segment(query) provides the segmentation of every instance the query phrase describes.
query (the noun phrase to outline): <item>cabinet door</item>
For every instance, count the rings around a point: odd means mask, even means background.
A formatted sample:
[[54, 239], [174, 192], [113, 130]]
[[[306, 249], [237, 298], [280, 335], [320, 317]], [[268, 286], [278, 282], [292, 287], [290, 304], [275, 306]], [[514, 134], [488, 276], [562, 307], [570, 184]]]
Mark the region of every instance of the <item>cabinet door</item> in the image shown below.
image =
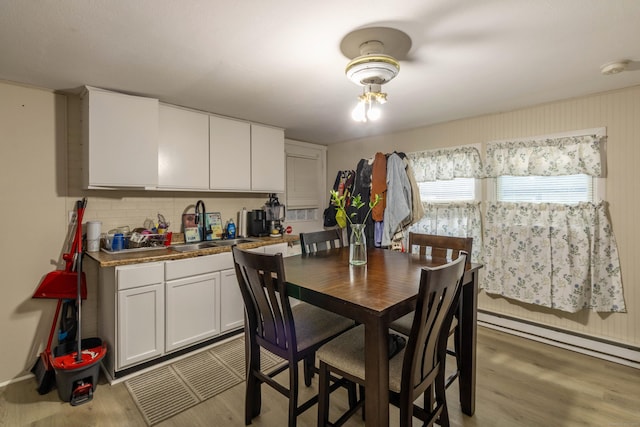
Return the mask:
[[220, 272], [205, 274], [166, 282], [166, 352], [172, 351], [201, 341], [214, 336], [220, 332], [219, 319]]
[[254, 191], [262, 191], [272, 193], [283, 193], [285, 189], [285, 165], [284, 142], [284, 131], [280, 129], [251, 124], [251, 189]]
[[209, 190], [209, 115], [199, 112], [163, 104], [160, 104], [159, 111], [158, 169], [158, 188]]
[[117, 370], [125, 367], [146, 361], [162, 355], [164, 351], [164, 287], [162, 283], [118, 291], [118, 328], [117, 351], [118, 355]]
[[83, 97], [83, 183], [86, 188], [97, 187], [156, 187], [158, 176], [157, 162], [158, 148], [158, 99], [133, 96], [88, 87]]
[[264, 247], [264, 253], [269, 254], [271, 254], [282, 253], [283, 257], [287, 257], [288, 244], [286, 243], [276, 243], [278, 244], [266, 245]]
[[221, 332], [225, 332], [234, 329], [240, 328], [244, 326], [244, 305], [241, 292], [238, 283], [235, 269], [229, 269], [221, 272], [220, 302], [221, 300], [220, 318]]
[[210, 128], [209, 135], [210, 153], [209, 157], [210, 177], [209, 187], [213, 190], [251, 190], [251, 128], [249, 123], [215, 116], [209, 116]]

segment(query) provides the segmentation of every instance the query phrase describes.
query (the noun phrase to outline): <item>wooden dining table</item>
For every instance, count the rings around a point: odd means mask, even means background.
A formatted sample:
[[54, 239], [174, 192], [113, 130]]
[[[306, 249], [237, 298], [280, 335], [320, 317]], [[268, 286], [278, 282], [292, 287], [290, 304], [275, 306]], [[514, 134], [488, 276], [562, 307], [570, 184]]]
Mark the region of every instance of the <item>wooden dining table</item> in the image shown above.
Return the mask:
[[[288, 291], [290, 296], [352, 319], [365, 326], [365, 405], [367, 426], [389, 426], [389, 414], [388, 329], [391, 322], [415, 309], [421, 271], [421, 267], [434, 267], [444, 264], [448, 260], [373, 248], [368, 249], [368, 263], [363, 266], [349, 266], [349, 247], [284, 258], [284, 264]], [[466, 415], [473, 415], [475, 408], [477, 306], [478, 272], [481, 265], [473, 264], [465, 273], [461, 298], [461, 315], [460, 319], [461, 335], [459, 390], [461, 409]]]

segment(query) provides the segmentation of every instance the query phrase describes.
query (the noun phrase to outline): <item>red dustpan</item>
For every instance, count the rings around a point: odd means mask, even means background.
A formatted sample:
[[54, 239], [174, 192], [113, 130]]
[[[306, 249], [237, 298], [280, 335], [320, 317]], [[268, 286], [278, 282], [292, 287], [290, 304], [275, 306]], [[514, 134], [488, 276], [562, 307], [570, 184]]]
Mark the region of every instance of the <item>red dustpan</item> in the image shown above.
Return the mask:
[[[33, 295], [33, 298], [64, 299], [75, 299], [77, 296], [77, 278], [78, 272], [74, 270], [78, 247], [81, 243], [82, 235], [82, 220], [86, 204], [86, 198], [81, 201], [77, 201], [76, 208], [76, 227], [70, 253], [63, 254], [63, 258], [66, 263], [65, 270], [58, 270], [48, 273], [44, 278]], [[80, 272], [82, 283], [82, 298], [86, 300], [86, 279], [84, 272]]]

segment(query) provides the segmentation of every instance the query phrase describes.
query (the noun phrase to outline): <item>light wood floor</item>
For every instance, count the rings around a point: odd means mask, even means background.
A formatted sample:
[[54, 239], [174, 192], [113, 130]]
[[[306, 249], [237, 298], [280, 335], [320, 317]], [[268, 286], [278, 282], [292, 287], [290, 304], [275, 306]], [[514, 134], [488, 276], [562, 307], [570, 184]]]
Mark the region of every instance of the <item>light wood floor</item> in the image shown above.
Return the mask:
[[[447, 392], [451, 426], [609, 426], [640, 427], [640, 371], [631, 368], [480, 327], [478, 341], [476, 414], [471, 418], [460, 413], [457, 397], [457, 386], [453, 385]], [[35, 378], [0, 388], [0, 426], [146, 426], [144, 421], [128, 393], [123, 383], [111, 386], [101, 381], [91, 402], [75, 407], [60, 401], [55, 390], [44, 396], [37, 395]], [[213, 398], [160, 424], [161, 427], [204, 426], [244, 426], [244, 385], [241, 384]], [[263, 386], [263, 413], [251, 423], [258, 427], [277, 427], [286, 425], [286, 399], [267, 386]], [[298, 426], [316, 426], [316, 406], [298, 418]], [[333, 408], [345, 407], [346, 395], [339, 391], [331, 395]], [[348, 427], [365, 425], [357, 414], [348, 423]], [[316, 377], [311, 388], [300, 387], [304, 397], [316, 390]], [[397, 426], [397, 410], [391, 407], [391, 426]]]

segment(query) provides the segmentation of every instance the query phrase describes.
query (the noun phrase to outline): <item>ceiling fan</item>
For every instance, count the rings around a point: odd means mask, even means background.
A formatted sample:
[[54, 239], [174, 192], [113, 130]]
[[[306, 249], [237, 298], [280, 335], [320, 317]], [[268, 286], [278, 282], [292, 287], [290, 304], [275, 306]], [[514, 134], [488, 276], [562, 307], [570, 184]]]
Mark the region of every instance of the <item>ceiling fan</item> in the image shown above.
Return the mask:
[[407, 34], [399, 30], [386, 27], [370, 27], [356, 30], [346, 35], [341, 42], [341, 50], [344, 55], [351, 60], [347, 65], [345, 71], [347, 78], [356, 84], [363, 87], [363, 94], [358, 97], [359, 101], [352, 113], [352, 118], [356, 121], [363, 122], [374, 121], [380, 118], [381, 114], [380, 105], [387, 102], [387, 94], [382, 91], [382, 86], [397, 76], [400, 70], [399, 59], [405, 58], [411, 46], [411, 40]]

